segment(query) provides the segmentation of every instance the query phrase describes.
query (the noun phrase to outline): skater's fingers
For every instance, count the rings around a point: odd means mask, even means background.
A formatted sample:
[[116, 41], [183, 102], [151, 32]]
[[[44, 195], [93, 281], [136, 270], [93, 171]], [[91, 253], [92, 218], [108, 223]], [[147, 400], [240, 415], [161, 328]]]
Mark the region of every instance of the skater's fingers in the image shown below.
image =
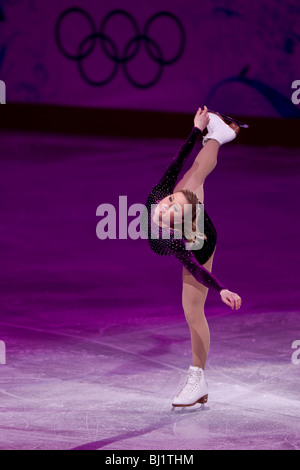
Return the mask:
[[234, 295], [232, 293], [228, 293], [225, 299], [225, 300], [228, 306], [229, 305], [233, 310], [235, 306], [235, 302]]
[[229, 306], [231, 306], [231, 301], [229, 296], [227, 294], [226, 296], [222, 296], [222, 298], [223, 302]]
[[238, 296], [238, 309], [241, 308], [242, 303], [242, 299]]
[[230, 305], [233, 310], [235, 307], [235, 299], [233, 295], [231, 295], [230, 298]]
[[234, 294], [236, 308], [237, 310], [241, 307], [242, 301], [241, 297], [238, 294], [234, 293], [233, 296]]
[[241, 305], [241, 299], [238, 294], [233, 293], [231, 296], [231, 306], [234, 310], [234, 307], [237, 311], [240, 307]]
[[222, 290], [221, 292], [221, 296], [224, 303], [228, 305], [233, 309], [236, 308], [237, 310], [240, 308], [242, 301], [239, 295], [234, 292], [232, 292], [228, 290]]

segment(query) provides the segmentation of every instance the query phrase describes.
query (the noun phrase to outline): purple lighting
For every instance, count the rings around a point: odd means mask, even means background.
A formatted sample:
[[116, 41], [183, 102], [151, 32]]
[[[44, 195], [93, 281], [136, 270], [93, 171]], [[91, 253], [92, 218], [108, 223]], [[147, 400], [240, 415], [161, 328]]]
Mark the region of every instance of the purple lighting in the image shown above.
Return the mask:
[[1, 211], [1, 340], [5, 341], [7, 350], [6, 365], [1, 365], [1, 449], [221, 449], [225, 448], [292, 449], [299, 444], [299, 366], [292, 363], [293, 342], [299, 339], [299, 277], [297, 273], [299, 225], [296, 220], [299, 164], [296, 151], [273, 148], [246, 148], [237, 144], [223, 148], [216, 171], [210, 175], [206, 188], [206, 206], [218, 230], [219, 239], [212, 272], [241, 295], [244, 306], [236, 313], [220, 301], [219, 295], [209, 291], [205, 311], [211, 331], [212, 341], [207, 367], [207, 376], [211, 392], [206, 411], [173, 416], [169, 402], [183, 383], [191, 360], [190, 337], [181, 304], [181, 267], [178, 260], [153, 254], [144, 240], [99, 240], [95, 233], [96, 222], [95, 209], [101, 202], [118, 203], [117, 194], [128, 194], [128, 201], [142, 201], [181, 143], [157, 139], [150, 141], [19, 134], [1, 135], [1, 190], [3, 203]]
[[[296, 0], [228, 3], [224, 0], [89, 1], [9, 2], [0, 0], [0, 104], [0, 152], [0, 450], [102, 450], [100, 464], [126, 464], [142, 469], [145, 462], [155, 466], [198, 463], [203, 450], [300, 450], [300, 406], [299, 171], [300, 8]], [[230, 126], [215, 114], [208, 116], [203, 105], [250, 125], [239, 130], [235, 120]]]

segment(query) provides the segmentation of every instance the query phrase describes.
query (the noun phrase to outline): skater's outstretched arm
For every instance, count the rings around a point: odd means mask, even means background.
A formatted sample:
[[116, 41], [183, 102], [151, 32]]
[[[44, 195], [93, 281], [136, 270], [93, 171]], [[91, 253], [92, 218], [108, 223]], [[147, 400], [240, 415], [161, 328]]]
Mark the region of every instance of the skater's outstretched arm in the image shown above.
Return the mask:
[[232, 308], [232, 310], [236, 309], [237, 310], [241, 307], [242, 301], [241, 297], [236, 293], [229, 290], [209, 271], [201, 265], [199, 263], [191, 250], [185, 250], [182, 240], [173, 240], [168, 248], [172, 250], [172, 254], [176, 256], [176, 257], [189, 272], [193, 275], [196, 280], [205, 286], [219, 293], [223, 302]]
[[194, 255], [193, 250], [187, 250], [185, 244], [182, 239], [172, 239], [169, 244], [169, 248], [172, 252], [172, 253], [195, 278], [199, 282], [208, 288], [210, 288], [219, 293], [226, 288], [214, 275], [200, 264]]
[[154, 195], [157, 200], [162, 199], [169, 194], [172, 194], [178, 178], [181, 171], [184, 163], [187, 158], [193, 150], [196, 144], [199, 137], [202, 133], [200, 129], [196, 127], [194, 127], [191, 133], [172, 161], [159, 181], [152, 190], [152, 194]]

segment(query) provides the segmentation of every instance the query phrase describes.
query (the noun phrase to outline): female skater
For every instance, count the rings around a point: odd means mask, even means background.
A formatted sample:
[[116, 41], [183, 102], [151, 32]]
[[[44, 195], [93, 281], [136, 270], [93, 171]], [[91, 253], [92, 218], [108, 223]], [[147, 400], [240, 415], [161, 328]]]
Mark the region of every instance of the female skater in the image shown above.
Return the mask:
[[[194, 127], [189, 137], [183, 145], [167, 169], [157, 185], [152, 190], [147, 200], [146, 207], [141, 219], [143, 227], [148, 236], [148, 241], [152, 250], [160, 255], [173, 255], [183, 264], [183, 280], [182, 303], [186, 320], [190, 328], [193, 364], [189, 369], [187, 381], [179, 394], [175, 396], [172, 403], [174, 407], [192, 406], [198, 403], [206, 403], [208, 398], [208, 387], [204, 374], [205, 367], [210, 344], [210, 334], [204, 311], [204, 307], [209, 288], [219, 293], [223, 302], [232, 308], [238, 310], [241, 306], [242, 301], [239, 295], [229, 290], [211, 273], [217, 238], [216, 230], [204, 207], [204, 183], [206, 178], [217, 165], [217, 158], [220, 146], [235, 139], [240, 129], [236, 123], [228, 124], [217, 114], [209, 112], [206, 105], [203, 110], [199, 108], [194, 120]], [[198, 139], [207, 127], [208, 133], [203, 139], [203, 147], [197, 156], [192, 166], [177, 184], [178, 177], [185, 161], [195, 147]], [[198, 223], [202, 219], [202, 226]]]

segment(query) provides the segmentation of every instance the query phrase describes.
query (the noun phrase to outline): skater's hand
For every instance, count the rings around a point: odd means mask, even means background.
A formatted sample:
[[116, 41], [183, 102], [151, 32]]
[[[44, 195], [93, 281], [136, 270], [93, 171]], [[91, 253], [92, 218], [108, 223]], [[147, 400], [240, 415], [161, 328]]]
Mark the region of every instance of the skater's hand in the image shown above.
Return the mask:
[[206, 106], [204, 106], [204, 109], [199, 108], [195, 117], [194, 122], [195, 127], [197, 127], [202, 131], [206, 128], [209, 123], [210, 119], [208, 114], [208, 110]]
[[241, 306], [242, 300], [239, 295], [226, 289], [223, 289], [220, 293], [221, 297], [223, 302], [230, 306], [233, 310], [235, 307], [237, 311]]

